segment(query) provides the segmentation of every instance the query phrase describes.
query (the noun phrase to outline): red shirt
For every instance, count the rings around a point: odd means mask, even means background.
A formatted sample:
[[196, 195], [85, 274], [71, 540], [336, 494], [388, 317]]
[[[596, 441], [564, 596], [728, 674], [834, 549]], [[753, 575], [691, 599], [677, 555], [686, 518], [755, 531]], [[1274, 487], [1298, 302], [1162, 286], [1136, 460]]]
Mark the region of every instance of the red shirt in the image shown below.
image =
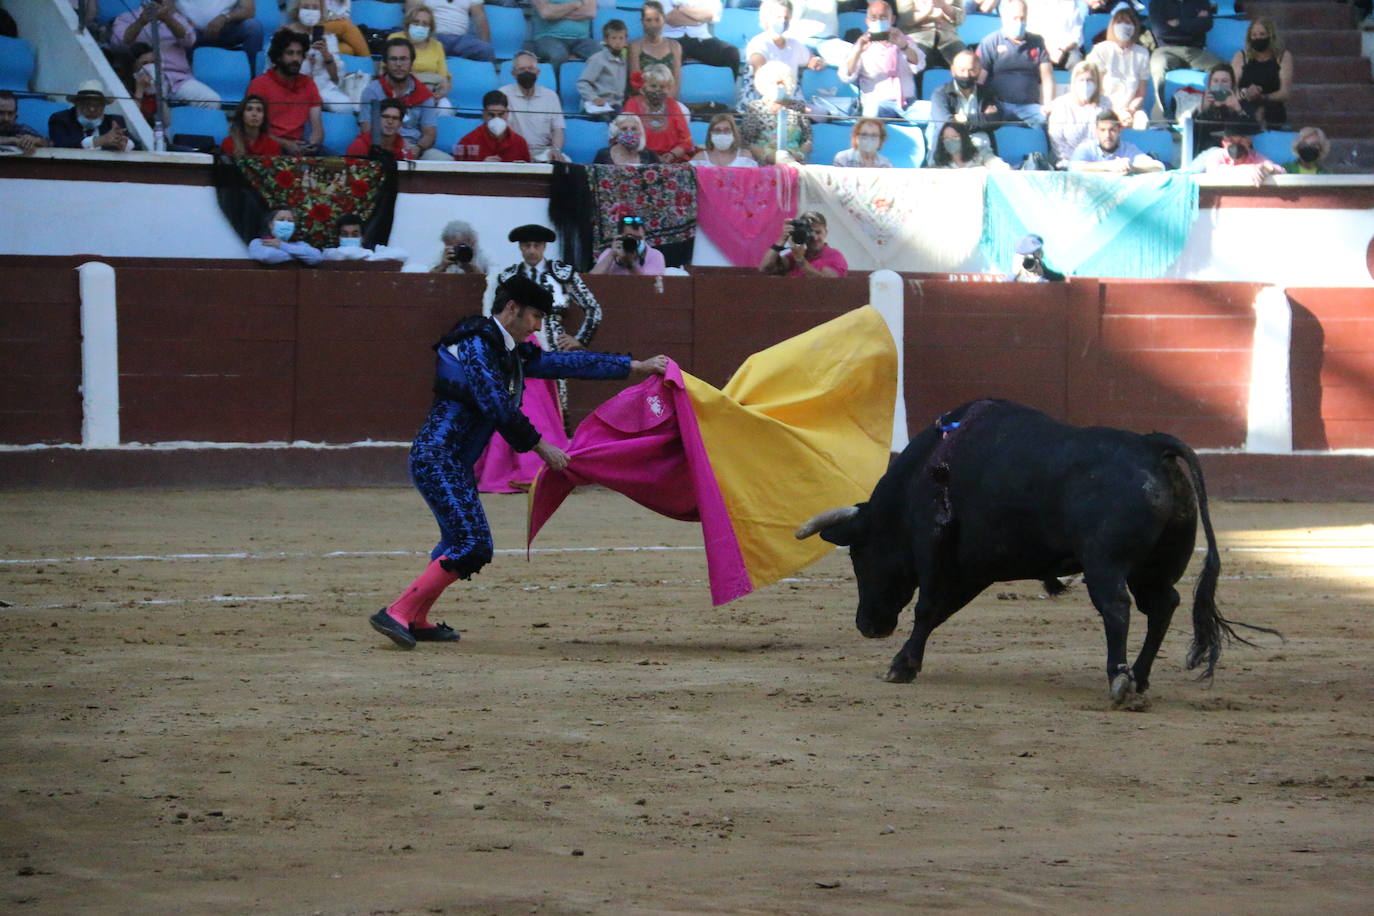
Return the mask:
[[[282, 155], [282, 149], [279, 143], [266, 133], [260, 133], [256, 141], [249, 143], [245, 155], [272, 156]], [[236, 155], [234, 148], [234, 143], [232, 135], [225, 138], [222, 143], [222, 149], [230, 155]]]
[[684, 150], [688, 159], [695, 147], [690, 134], [685, 107], [673, 99], [665, 99], [665, 113], [656, 115], [647, 113], [647, 106], [642, 96], [637, 95], [630, 98], [622, 109], [623, 113], [638, 115], [644, 127], [645, 148], [663, 156], [675, 147]]
[[268, 102], [268, 132], [274, 136], [302, 142], [305, 138], [305, 126], [308, 121], [311, 108], [322, 106], [322, 100], [314, 79], [299, 74], [288, 81], [273, 68], [264, 72], [250, 82], [246, 93], [260, 95]]
[[527, 142], [523, 138], [508, 127], [504, 135], [497, 139], [484, 123], [460, 139], [453, 149], [454, 159], [462, 161], [484, 161], [491, 156], [498, 156], [502, 162], [530, 162], [531, 157]]
[[[345, 155], [350, 156], [369, 156], [372, 144], [372, 136], [370, 131], [359, 134], [346, 150]], [[395, 158], [409, 160], [414, 158], [413, 154], [399, 133], [393, 136], [390, 150]]]

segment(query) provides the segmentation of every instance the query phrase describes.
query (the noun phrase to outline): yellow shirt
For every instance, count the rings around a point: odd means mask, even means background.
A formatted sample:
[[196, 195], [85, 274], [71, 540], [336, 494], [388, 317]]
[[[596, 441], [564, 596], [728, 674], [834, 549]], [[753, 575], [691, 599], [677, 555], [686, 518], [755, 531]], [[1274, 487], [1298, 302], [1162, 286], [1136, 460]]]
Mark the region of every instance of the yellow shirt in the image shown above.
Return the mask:
[[[436, 74], [444, 79], [449, 77], [443, 45], [432, 37], [423, 44], [415, 44], [416, 56], [412, 69], [417, 78], [422, 74]], [[399, 31], [391, 34], [388, 38], [408, 38], [407, 33]]]

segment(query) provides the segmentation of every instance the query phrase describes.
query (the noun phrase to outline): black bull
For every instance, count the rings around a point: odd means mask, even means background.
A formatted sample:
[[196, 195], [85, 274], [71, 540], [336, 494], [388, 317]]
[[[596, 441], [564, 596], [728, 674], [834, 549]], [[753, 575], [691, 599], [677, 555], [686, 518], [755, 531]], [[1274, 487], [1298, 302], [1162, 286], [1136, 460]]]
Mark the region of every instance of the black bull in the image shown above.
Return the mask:
[[[1206, 664], [1205, 679], [1213, 674], [1224, 637], [1244, 641], [1218, 611], [1214, 599], [1221, 565], [1208, 510], [1203, 476], [1194, 451], [1174, 436], [1062, 424], [1033, 409], [1003, 401], [975, 401], [956, 409], [916, 436], [876, 486], [868, 502], [823, 513], [797, 531], [798, 539], [818, 533], [826, 540], [849, 548], [859, 592], [856, 626], [866, 637], [886, 637], [894, 631], [901, 611], [919, 587], [912, 634], [893, 659], [884, 680], [903, 683], [916, 679], [930, 632], [995, 582], [1038, 579], [1057, 592], [1056, 577], [1083, 572], [1088, 593], [1104, 622], [1110, 695], [1117, 703], [1148, 688], [1151, 668], [1180, 599], [1174, 586], [1186, 571], [1193, 552], [1199, 508], [1207, 543], [1205, 561], [1194, 592], [1194, 637], [1186, 659], [1189, 670]], [[1131, 595], [1147, 620], [1147, 632], [1134, 666], [1126, 664]]]

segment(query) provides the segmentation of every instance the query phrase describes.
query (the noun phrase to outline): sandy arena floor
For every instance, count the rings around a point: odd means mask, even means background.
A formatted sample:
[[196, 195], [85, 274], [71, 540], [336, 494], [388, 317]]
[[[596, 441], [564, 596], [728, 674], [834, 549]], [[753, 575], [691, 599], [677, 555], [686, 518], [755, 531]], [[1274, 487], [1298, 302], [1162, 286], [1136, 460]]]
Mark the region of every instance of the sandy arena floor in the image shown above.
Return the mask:
[[433, 526], [417, 496], [408, 490], [0, 493], [0, 863], [0, 912], [245, 913], [914, 912], [1370, 912], [1374, 893], [1373, 536], [1370, 505], [1213, 504], [1224, 549], [1223, 612], [1284, 630], [1288, 643], [1228, 649], [1211, 690], [1181, 670], [1191, 622], [1180, 612], [1155, 672], [1152, 709], [1137, 714], [1108, 708], [1101, 626], [1081, 587], [1050, 601], [1030, 582], [988, 592], [934, 635], [919, 682], [897, 687], [877, 680], [900, 640], [864, 641], [853, 628], [854, 584], [843, 553], [733, 605], [710, 607], [697, 527], [658, 518], [606, 491], [575, 494], [541, 537], [532, 563], [520, 556], [524, 498], [488, 498], [501, 556], [473, 583], [454, 586], [434, 614], [465, 632], [462, 644], [397, 651], [364, 621], [422, 567]]

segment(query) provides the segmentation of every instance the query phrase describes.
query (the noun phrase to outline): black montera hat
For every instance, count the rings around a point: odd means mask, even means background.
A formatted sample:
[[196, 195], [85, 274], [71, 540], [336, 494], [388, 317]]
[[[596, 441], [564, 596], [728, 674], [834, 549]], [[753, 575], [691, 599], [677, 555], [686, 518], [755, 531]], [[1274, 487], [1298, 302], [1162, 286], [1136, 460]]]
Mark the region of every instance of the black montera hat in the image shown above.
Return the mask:
[[553, 296], [546, 288], [522, 275], [517, 273], [508, 278], [497, 287], [493, 301], [493, 312], [499, 312], [504, 308], [507, 301], [514, 300], [518, 305], [535, 308], [547, 315], [553, 311]]
[[512, 242], [520, 242], [533, 241], [551, 243], [556, 241], [556, 234], [546, 227], [538, 224], [526, 224], [511, 230], [507, 239]]

